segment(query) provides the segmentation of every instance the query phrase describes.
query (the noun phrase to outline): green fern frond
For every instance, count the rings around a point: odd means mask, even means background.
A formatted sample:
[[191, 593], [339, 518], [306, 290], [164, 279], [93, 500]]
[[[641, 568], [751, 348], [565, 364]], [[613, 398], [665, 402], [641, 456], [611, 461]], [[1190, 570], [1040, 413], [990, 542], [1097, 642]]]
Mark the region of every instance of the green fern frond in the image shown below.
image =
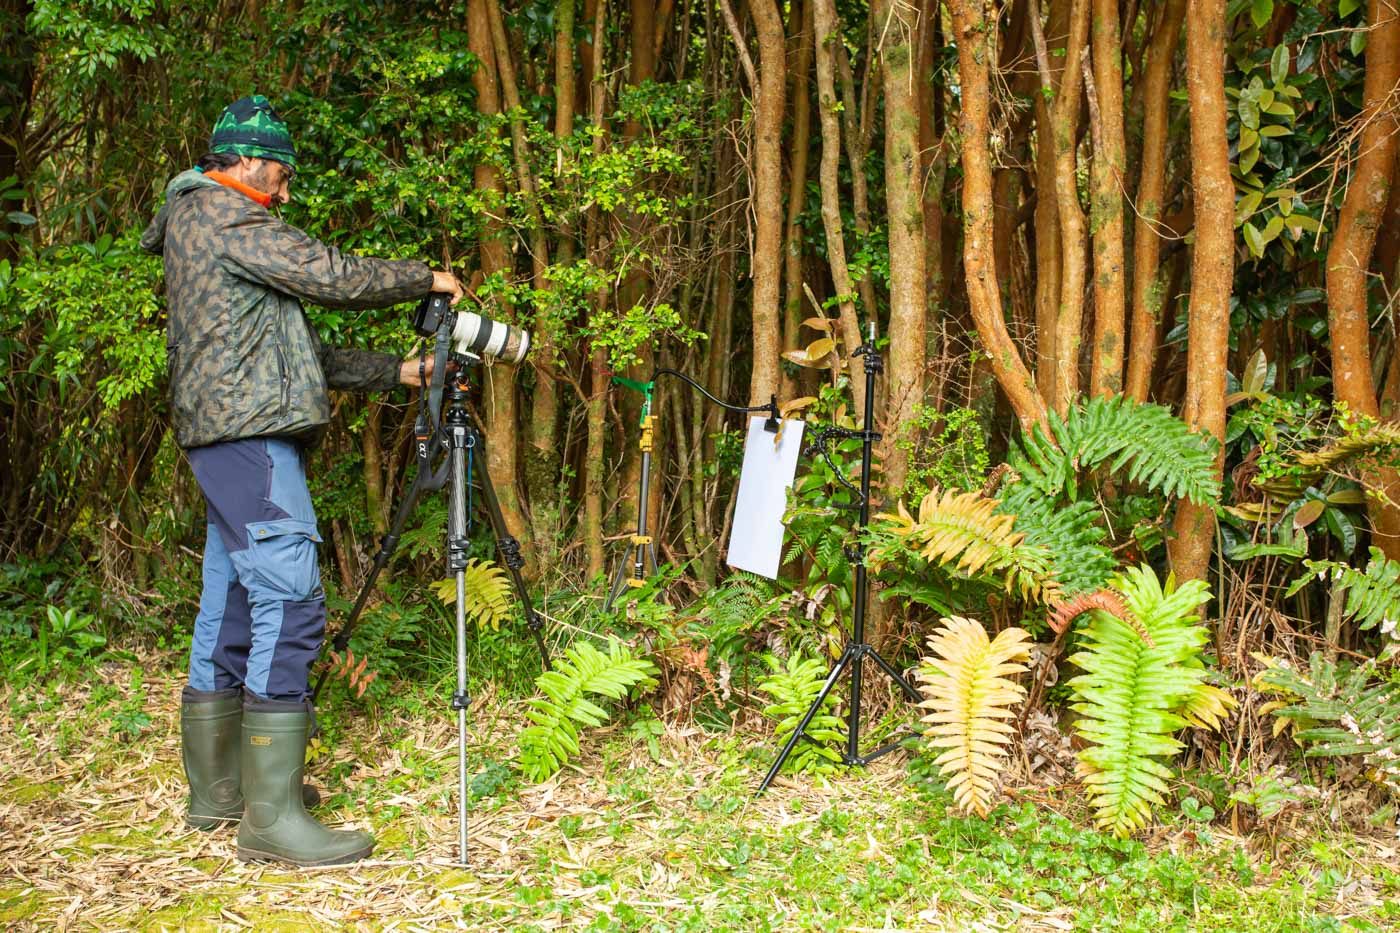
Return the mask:
[[[505, 571], [491, 561], [472, 558], [467, 563], [465, 570], [466, 617], [480, 626], [499, 629], [501, 623], [510, 618], [512, 606], [511, 583]], [[447, 605], [455, 606], [456, 600], [455, 576], [433, 583], [432, 589], [440, 600]]]
[[1050, 413], [1050, 438], [1039, 427], [1011, 446], [1007, 461], [1022, 478], [1050, 498], [1078, 499], [1078, 476], [1105, 463], [1112, 472], [1126, 471], [1126, 479], [1157, 492], [1203, 504], [1216, 503], [1220, 496], [1220, 484], [1215, 472], [1216, 441], [1207, 435], [1196, 434], [1162, 405], [1136, 402], [1124, 396], [1098, 396], [1070, 410], [1063, 419]]
[[1052, 558], [1048, 550], [1024, 543], [1024, 535], [1014, 530], [1014, 516], [997, 513], [998, 500], [985, 497], [975, 492], [941, 491], [933, 487], [921, 502], [916, 520], [900, 502], [897, 514], [883, 514], [876, 517], [883, 522], [877, 532], [901, 539], [927, 561], [953, 567], [967, 574], [999, 575], [1007, 592], [1017, 591], [1027, 599], [1049, 600], [1058, 596], [1061, 587], [1055, 578]]
[[1094, 801], [1097, 823], [1122, 838], [1150, 821], [1152, 806], [1163, 801], [1170, 772], [1165, 762], [1183, 748], [1174, 733], [1188, 724], [1187, 713], [1204, 722], [1215, 704], [1234, 703], [1208, 683], [1200, 651], [1210, 636], [1194, 612], [1210, 595], [1201, 581], [1189, 581], [1178, 588], [1162, 588], [1150, 567], [1131, 568], [1112, 583], [1151, 640], [1147, 641], [1139, 630], [1111, 614], [1096, 609], [1081, 632], [1082, 649], [1068, 659], [1086, 672], [1068, 682], [1076, 700], [1071, 706], [1084, 716], [1074, 728], [1091, 744], [1079, 753], [1081, 774]]
[[552, 669], [539, 675], [536, 683], [541, 695], [530, 699], [527, 717], [533, 724], [523, 729], [519, 737], [521, 768], [528, 780], [537, 782], [545, 780], [557, 772], [568, 760], [579, 752], [580, 727], [597, 727], [608, 720], [608, 712], [590, 700], [590, 696], [616, 700], [625, 696], [634, 687], [645, 689], [655, 686], [656, 667], [651, 661], [635, 657], [629, 648], [612, 638], [605, 653], [590, 643], [580, 642], [565, 651], [564, 656], [555, 660]]
[[1066, 596], [1101, 589], [1117, 567], [1117, 561], [1110, 549], [1102, 544], [1108, 533], [1097, 524], [1099, 509], [1093, 501], [1083, 500], [1060, 506], [1031, 483], [1014, 482], [1005, 488], [997, 512], [1014, 516], [1014, 529], [1024, 535], [1025, 545], [1044, 549], [1051, 557], [1055, 575]]
[[1400, 793], [1400, 683], [1385, 681], [1372, 682], [1377, 675], [1373, 661], [1356, 666], [1329, 660], [1321, 653], [1312, 654], [1306, 676], [1284, 661], [1255, 655], [1267, 665], [1253, 678], [1256, 688], [1286, 698], [1281, 702], [1266, 705], [1281, 721], [1295, 727], [1294, 737], [1305, 747], [1304, 754], [1311, 757], [1360, 756], [1368, 769], [1368, 777]]
[[1017, 730], [1006, 721], [1015, 718], [1014, 706], [1025, 698], [1026, 689], [1008, 677], [1027, 671], [1029, 633], [1017, 628], [1007, 628], [990, 641], [984, 627], [974, 620], [956, 617], [942, 619], [942, 626], [927, 640], [930, 653], [917, 669], [924, 699], [919, 705], [931, 712], [921, 719], [932, 727], [925, 733], [928, 743], [943, 752], [934, 761], [946, 777], [957, 807], [985, 818], [990, 812], [992, 797], [1007, 757], [1007, 747]]
[[1379, 627], [1382, 633], [1392, 639], [1400, 639], [1400, 572], [1400, 561], [1391, 561], [1377, 548], [1371, 547], [1370, 560], [1363, 572], [1344, 563], [1329, 561], [1306, 561], [1305, 565], [1311, 573], [1295, 581], [1289, 588], [1286, 595], [1292, 596], [1313, 579], [1331, 579], [1334, 586], [1345, 592], [1346, 600], [1343, 610], [1344, 617], [1358, 620], [1363, 630]]
[[[799, 651], [790, 656], [785, 664], [770, 654], [763, 658], [773, 673], [759, 682], [758, 689], [772, 697], [773, 702], [762, 710], [764, 715], [775, 721], [775, 740], [780, 746], [786, 743], [821, 690], [828, 673], [827, 664], [820, 658], [805, 659]], [[788, 758], [783, 769], [789, 773], [830, 773], [843, 760], [839, 749], [845, 739], [845, 725], [835, 713], [837, 698], [829, 693], [805, 731], [806, 741], [800, 741]]]

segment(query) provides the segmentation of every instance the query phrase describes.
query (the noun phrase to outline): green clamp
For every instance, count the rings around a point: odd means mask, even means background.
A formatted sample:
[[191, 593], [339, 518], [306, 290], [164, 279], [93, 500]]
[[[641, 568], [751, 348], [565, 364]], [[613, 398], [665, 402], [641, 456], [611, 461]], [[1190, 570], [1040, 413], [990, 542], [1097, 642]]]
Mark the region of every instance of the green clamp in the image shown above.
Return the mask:
[[615, 375], [611, 378], [612, 383], [641, 393], [644, 397], [644, 401], [641, 414], [643, 424], [650, 413], [655, 381], [644, 382]]

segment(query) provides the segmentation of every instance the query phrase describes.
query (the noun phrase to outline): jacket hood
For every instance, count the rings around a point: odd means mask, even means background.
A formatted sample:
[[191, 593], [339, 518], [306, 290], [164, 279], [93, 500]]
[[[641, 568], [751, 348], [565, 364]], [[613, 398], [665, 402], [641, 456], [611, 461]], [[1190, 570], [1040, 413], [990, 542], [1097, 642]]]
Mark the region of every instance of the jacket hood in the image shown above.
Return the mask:
[[156, 215], [144, 232], [141, 239], [142, 248], [157, 255], [162, 255], [170, 208], [179, 195], [199, 187], [219, 187], [219, 183], [207, 177], [197, 169], [189, 169], [178, 174], [167, 185], [164, 202]]

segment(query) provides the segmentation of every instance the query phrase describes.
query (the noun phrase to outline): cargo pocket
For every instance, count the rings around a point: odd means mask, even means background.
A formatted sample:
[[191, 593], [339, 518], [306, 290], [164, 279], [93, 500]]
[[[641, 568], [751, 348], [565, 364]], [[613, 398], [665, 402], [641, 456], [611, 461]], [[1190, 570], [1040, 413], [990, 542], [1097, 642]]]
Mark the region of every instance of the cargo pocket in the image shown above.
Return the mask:
[[322, 539], [314, 522], [290, 519], [248, 523], [249, 552], [244, 559], [257, 579], [273, 596], [294, 601], [318, 599], [322, 597], [317, 548]]

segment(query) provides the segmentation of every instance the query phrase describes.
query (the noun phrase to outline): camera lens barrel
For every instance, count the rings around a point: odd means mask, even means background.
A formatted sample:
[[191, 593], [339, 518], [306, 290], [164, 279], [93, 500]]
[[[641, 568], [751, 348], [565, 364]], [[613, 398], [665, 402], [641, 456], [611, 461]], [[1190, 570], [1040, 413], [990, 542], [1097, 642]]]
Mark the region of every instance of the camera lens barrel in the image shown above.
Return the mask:
[[452, 333], [453, 349], [459, 353], [470, 353], [483, 358], [490, 357], [512, 364], [519, 364], [527, 357], [530, 347], [530, 336], [528, 332], [520, 328], [484, 317], [473, 312], [458, 312]]

